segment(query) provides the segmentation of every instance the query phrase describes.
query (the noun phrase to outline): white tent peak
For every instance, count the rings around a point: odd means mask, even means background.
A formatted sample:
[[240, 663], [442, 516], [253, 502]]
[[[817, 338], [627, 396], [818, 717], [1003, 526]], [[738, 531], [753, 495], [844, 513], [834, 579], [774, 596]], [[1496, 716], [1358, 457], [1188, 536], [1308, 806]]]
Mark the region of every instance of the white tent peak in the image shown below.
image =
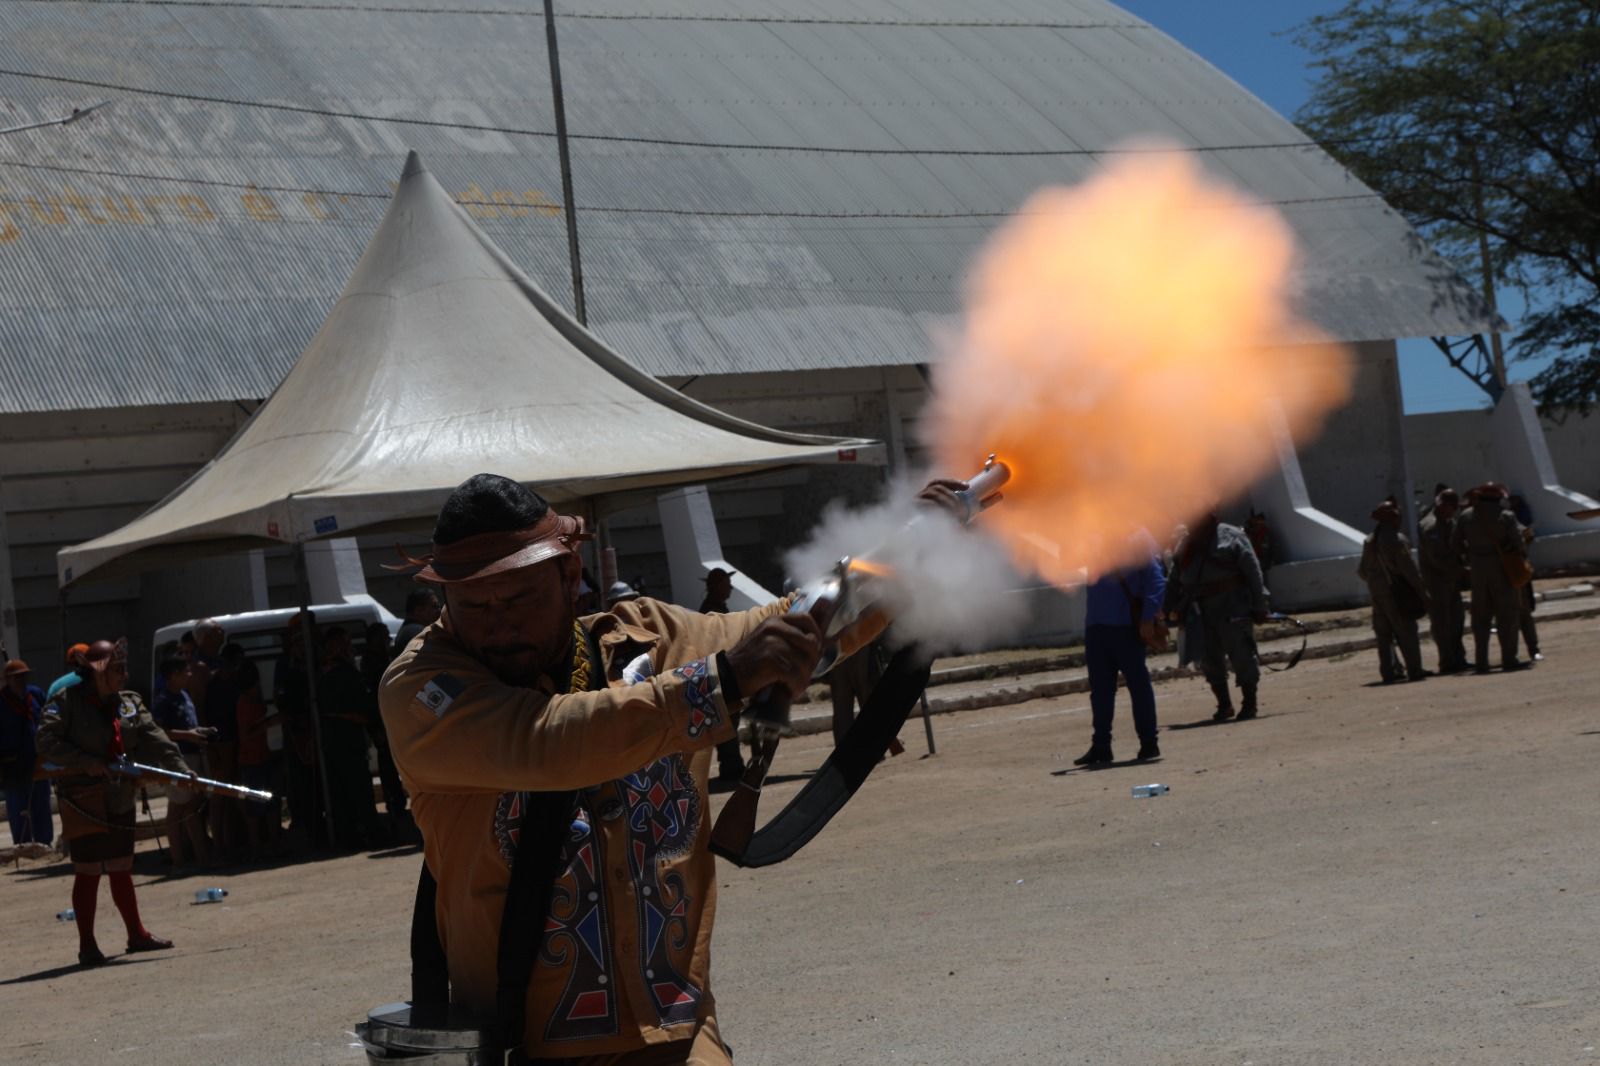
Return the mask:
[[58, 553], [58, 579], [64, 588], [98, 570], [106, 576], [149, 568], [201, 551], [223, 551], [426, 523], [456, 484], [485, 469], [528, 483], [554, 502], [657, 489], [798, 463], [882, 462], [882, 444], [781, 432], [740, 420], [689, 399], [634, 367], [573, 319], [503, 254], [410, 152], [390, 206], [324, 323], [274, 393], [216, 458], [153, 509], [113, 533]]

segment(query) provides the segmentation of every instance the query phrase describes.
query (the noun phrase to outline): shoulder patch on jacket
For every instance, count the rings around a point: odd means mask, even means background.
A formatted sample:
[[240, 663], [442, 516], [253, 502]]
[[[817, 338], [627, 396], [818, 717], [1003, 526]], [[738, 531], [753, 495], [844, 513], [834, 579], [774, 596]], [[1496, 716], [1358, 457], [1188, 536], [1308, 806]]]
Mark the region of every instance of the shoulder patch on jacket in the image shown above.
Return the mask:
[[449, 708], [455, 699], [464, 691], [465, 685], [448, 672], [440, 672], [419, 690], [415, 698], [437, 717], [441, 717]]

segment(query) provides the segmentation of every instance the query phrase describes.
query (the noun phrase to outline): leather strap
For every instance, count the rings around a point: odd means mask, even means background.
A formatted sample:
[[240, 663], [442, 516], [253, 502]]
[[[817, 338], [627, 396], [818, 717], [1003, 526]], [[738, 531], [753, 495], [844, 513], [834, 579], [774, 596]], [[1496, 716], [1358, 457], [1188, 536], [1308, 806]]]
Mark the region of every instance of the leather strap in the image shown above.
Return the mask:
[[414, 1008], [446, 1009], [448, 1005], [449, 991], [447, 960], [437, 929], [436, 905], [437, 887], [435, 881], [424, 860], [421, 868], [414, 906], [410, 936], [410, 949], [412, 964], [411, 987], [411, 1002]]
[[764, 758], [760, 750], [714, 826], [709, 848], [716, 854], [740, 867], [751, 868], [775, 864], [793, 856], [829, 822], [853, 795], [889, 749], [913, 707], [917, 705], [931, 672], [931, 660], [913, 646], [895, 654], [843, 741], [793, 799], [769, 824], [757, 830], [755, 826], [760, 789], [778, 742], [774, 738]]

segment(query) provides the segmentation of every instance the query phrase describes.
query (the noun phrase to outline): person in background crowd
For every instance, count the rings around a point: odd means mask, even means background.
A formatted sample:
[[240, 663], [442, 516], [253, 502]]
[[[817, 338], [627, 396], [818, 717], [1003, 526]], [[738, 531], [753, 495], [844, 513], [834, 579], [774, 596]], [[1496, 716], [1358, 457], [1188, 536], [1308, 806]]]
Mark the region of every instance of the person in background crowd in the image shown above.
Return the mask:
[[409, 594], [405, 603], [405, 615], [404, 620], [395, 638], [394, 647], [396, 654], [405, 649], [410, 642], [424, 629], [435, 621], [441, 613], [441, 605], [437, 594], [428, 589], [418, 589]]
[[1468, 668], [1464, 645], [1465, 607], [1461, 593], [1461, 584], [1467, 575], [1460, 558], [1451, 545], [1459, 510], [1459, 493], [1446, 486], [1439, 491], [1429, 512], [1420, 522], [1418, 552], [1421, 573], [1428, 597], [1432, 636], [1439, 652], [1439, 674], [1456, 674]]
[[236, 709], [239, 772], [242, 784], [255, 790], [272, 793], [274, 798], [269, 801], [244, 801], [242, 810], [251, 858], [276, 854], [280, 845], [281, 821], [279, 796], [282, 788], [278, 754], [271, 749], [267, 730], [281, 721], [281, 715], [269, 713], [261, 692], [260, 669], [254, 661], [246, 659], [238, 667], [235, 678], [237, 692]]
[[336, 847], [351, 849], [377, 846], [385, 842], [377, 818], [368, 759], [368, 717], [373, 705], [355, 661], [353, 647], [347, 632], [340, 626], [332, 626], [324, 633], [322, 661], [316, 683], [319, 719], [322, 729], [323, 747]]
[[1242, 528], [1247, 536], [1256, 555], [1264, 578], [1269, 574], [1272, 563], [1273, 553], [1270, 534], [1265, 515], [1257, 512], [1252, 508]]
[[79, 964], [90, 967], [106, 962], [93, 931], [101, 871], [108, 875], [112, 898], [126, 924], [128, 953], [172, 948], [172, 941], [153, 935], [141, 921], [131, 874], [134, 851], [135, 801], [137, 786], [131, 779], [109, 774], [107, 763], [125, 757], [192, 776], [177, 747], [153, 721], [136, 692], [124, 689], [128, 678], [126, 641], [96, 641], [83, 655], [84, 681], [64, 690], [48, 704], [38, 734], [39, 756], [63, 770], [57, 785], [64, 828], [75, 873], [71, 898], [79, 936]]
[[1146, 662], [1146, 648], [1165, 643], [1165, 635], [1159, 633], [1166, 584], [1156, 544], [1146, 531], [1142, 530], [1133, 538], [1140, 563], [1103, 575], [1088, 587], [1085, 623], [1085, 658], [1089, 678], [1093, 733], [1090, 749], [1075, 761], [1075, 765], [1094, 766], [1113, 762], [1112, 729], [1118, 674], [1122, 677], [1129, 694], [1135, 730], [1141, 742], [1136, 759], [1142, 761], [1160, 758], [1155, 694]]
[[1189, 531], [1187, 525], [1183, 523], [1178, 523], [1174, 525], [1169, 541], [1162, 547], [1161, 560], [1164, 576], [1170, 581], [1176, 562], [1177, 554], [1188, 537]]
[[583, 567], [580, 572], [579, 593], [576, 606], [580, 617], [589, 614], [598, 612], [602, 607], [602, 598], [599, 586], [587, 567]]
[[1433, 492], [1430, 497], [1419, 506], [1417, 512], [1419, 538], [1422, 521], [1436, 510], [1439, 495], [1448, 490], [1448, 486], [1443, 483], [1436, 483]]
[[614, 606], [619, 603], [637, 600], [640, 596], [639, 592], [630, 584], [619, 579], [608, 588], [605, 598], [605, 607], [608, 611]]
[[1212, 720], [1222, 722], [1235, 717], [1228, 685], [1228, 671], [1230, 663], [1243, 697], [1237, 719], [1254, 719], [1258, 713], [1259, 664], [1252, 624], [1269, 618], [1268, 595], [1257, 558], [1242, 528], [1221, 522], [1216, 512], [1204, 516], [1179, 548], [1166, 589], [1166, 610], [1170, 620], [1186, 627], [1185, 640], [1201, 639], [1199, 661], [1218, 704]]
[[37, 749], [36, 738], [45, 702], [45, 693], [30, 682], [31, 672], [24, 660], [9, 660], [4, 666], [4, 687], [0, 691], [0, 782], [3, 786], [11, 837], [14, 844], [32, 842], [49, 845], [55, 840], [50, 801], [50, 785], [47, 779], [34, 780]]
[[[720, 567], [712, 567], [705, 576], [706, 592], [698, 611], [703, 614], [726, 614], [729, 610], [729, 602], [732, 592], [731, 571]], [[735, 736], [717, 745], [716, 751], [719, 769], [716, 781], [720, 788], [731, 787], [743, 777], [746, 767], [739, 738]]]
[[68, 647], [65, 658], [67, 672], [53, 681], [46, 691], [45, 702], [47, 703], [54, 699], [61, 691], [78, 684], [84, 679], [81, 670], [83, 663], [83, 655], [88, 651], [88, 644], [76, 643]]
[[316, 757], [317, 749], [314, 723], [311, 716], [310, 684], [311, 672], [307, 670], [302, 626], [310, 626], [313, 648], [317, 642], [314, 614], [302, 611], [290, 618], [283, 636], [283, 651], [274, 666], [274, 704], [282, 718], [285, 739], [283, 765], [286, 798], [290, 814], [290, 831], [304, 847], [315, 847], [326, 835]]
[[[208, 772], [203, 752], [214, 731], [199, 724], [196, 710], [189, 692], [191, 663], [173, 654], [158, 663], [157, 676], [163, 682], [150, 711], [156, 723], [178, 746], [180, 753], [192, 772], [199, 774]], [[213, 864], [210, 843], [202, 817], [206, 798], [199, 792], [179, 786], [169, 786], [167, 825], [171, 863], [175, 871], [185, 868], [186, 858], [207, 867]]]
[[390, 832], [395, 839], [414, 839], [415, 835], [410, 816], [406, 811], [408, 798], [397, 771], [381, 716], [378, 712], [377, 695], [383, 674], [395, 656], [387, 626], [382, 623], [372, 623], [366, 627], [360, 666], [367, 697], [365, 709], [369, 739], [375, 752]]
[[[1543, 660], [1534, 614], [1536, 607], [1535, 591], [1531, 580], [1518, 590], [1520, 636], [1527, 649], [1529, 659], [1536, 662]], [[1511, 494], [1507, 501], [1507, 507], [1521, 526], [1525, 553], [1530, 548], [1535, 536], [1531, 509], [1520, 494]]]
[[1531, 665], [1517, 658], [1520, 612], [1518, 594], [1506, 572], [1506, 560], [1520, 558], [1524, 548], [1522, 530], [1513, 514], [1504, 509], [1505, 489], [1497, 483], [1487, 482], [1469, 491], [1468, 505], [1457, 521], [1452, 536], [1452, 551], [1465, 558], [1471, 574], [1471, 617], [1475, 644], [1474, 671], [1481, 674], [1489, 672], [1489, 641], [1491, 626], [1495, 627], [1501, 652], [1502, 669], [1511, 672]]
[[[1409, 542], [1400, 529], [1401, 513], [1396, 500], [1390, 496], [1371, 513], [1376, 526], [1365, 540], [1357, 574], [1366, 582], [1372, 601], [1372, 624], [1377, 640], [1381, 679], [1386, 684], [1403, 680], [1422, 681], [1428, 675], [1422, 665], [1417, 615], [1408, 609], [1406, 601], [1412, 598], [1425, 609], [1429, 601], [1425, 583], [1411, 555]], [[1394, 644], [1399, 645], [1405, 668], [1403, 675], [1394, 657]]]
[[[214, 731], [206, 750], [208, 774], [213, 779], [228, 783], [238, 783], [237, 688], [236, 672], [244, 660], [244, 649], [236, 643], [226, 643], [223, 627], [212, 619], [204, 619], [194, 626], [195, 650], [191, 668], [191, 694], [195, 699], [200, 723]], [[243, 815], [237, 799], [213, 794], [208, 802], [210, 834], [214, 848], [220, 857], [234, 855], [242, 842]]]

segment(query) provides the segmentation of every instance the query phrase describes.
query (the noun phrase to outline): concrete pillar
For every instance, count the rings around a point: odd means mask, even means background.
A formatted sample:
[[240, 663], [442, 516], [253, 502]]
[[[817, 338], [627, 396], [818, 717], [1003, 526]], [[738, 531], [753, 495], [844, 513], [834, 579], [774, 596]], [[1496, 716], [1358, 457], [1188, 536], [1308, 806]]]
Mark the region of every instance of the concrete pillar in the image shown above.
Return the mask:
[[1533, 511], [1536, 529], [1541, 535], [1574, 532], [1595, 532], [1594, 523], [1567, 517], [1568, 512], [1600, 507], [1600, 502], [1563, 486], [1560, 482], [1531, 394], [1525, 383], [1509, 385], [1490, 417], [1490, 431], [1498, 475], [1511, 491], [1522, 496]]
[[1249, 489], [1251, 506], [1266, 515], [1278, 562], [1266, 576], [1275, 608], [1289, 610], [1363, 601], [1367, 594], [1364, 584], [1354, 574], [1365, 537], [1359, 530], [1319, 510], [1311, 501], [1298, 455], [1281, 412], [1276, 410], [1272, 421], [1278, 456], [1277, 467]]
[[363, 566], [357, 542], [355, 538], [336, 538], [307, 542], [305, 546], [307, 574], [312, 604], [317, 605], [362, 602], [369, 599]]
[[1268, 516], [1269, 525], [1281, 562], [1298, 562], [1360, 553], [1364, 536], [1359, 530], [1317, 509], [1311, 501], [1299, 459], [1281, 411], [1274, 411], [1273, 426], [1279, 464], [1270, 474], [1251, 487], [1249, 495], [1253, 507]]
[[704, 485], [695, 485], [669, 491], [658, 496], [658, 507], [666, 550], [673, 603], [697, 609], [704, 596], [704, 578], [711, 568], [719, 567], [732, 573], [733, 592], [729, 600], [729, 610], [737, 611], [771, 602], [778, 597], [739, 571], [724, 559], [708, 491]]
[[6, 520], [3, 482], [0, 482], [0, 639], [9, 657], [21, 657], [21, 652], [11, 559], [9, 534]]
[[1537, 569], [1600, 562], [1600, 534], [1595, 522], [1569, 518], [1568, 512], [1600, 507], [1600, 503], [1584, 494], [1565, 488], [1560, 482], [1531, 394], [1526, 384], [1510, 384], [1489, 417], [1494, 476], [1529, 504], [1537, 537], [1530, 550], [1530, 560]]

